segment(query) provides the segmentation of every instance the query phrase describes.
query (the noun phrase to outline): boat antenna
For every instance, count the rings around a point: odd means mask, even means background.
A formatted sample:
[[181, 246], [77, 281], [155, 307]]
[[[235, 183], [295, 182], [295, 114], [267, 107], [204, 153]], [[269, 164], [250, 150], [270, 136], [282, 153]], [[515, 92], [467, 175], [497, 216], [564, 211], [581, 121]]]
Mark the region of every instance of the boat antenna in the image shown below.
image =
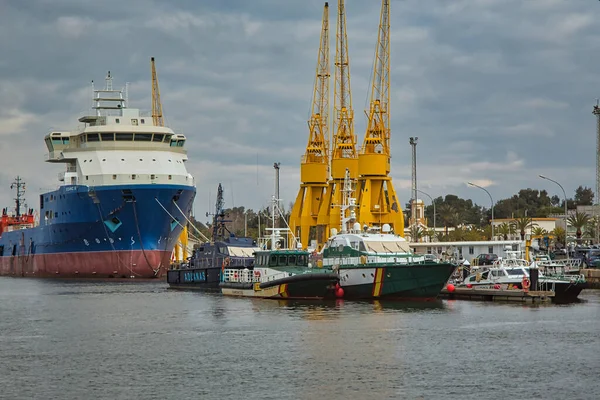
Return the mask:
[[[213, 243], [219, 240], [223, 241], [225, 238], [225, 232], [231, 233], [226, 226], [226, 222], [231, 222], [230, 220], [226, 220], [227, 215], [225, 214], [224, 207], [224, 191], [221, 183], [219, 183], [216, 202], [215, 207], [215, 213], [213, 214], [213, 224], [212, 241]], [[207, 218], [211, 214], [208, 212], [206, 214]]]
[[[353, 186], [353, 182], [350, 176], [350, 171], [347, 167], [345, 174], [342, 190], [342, 203], [340, 206], [340, 225], [341, 233], [347, 233], [347, 227], [348, 223], [356, 221], [356, 214], [354, 210], [356, 207], [356, 199], [351, 195], [354, 191]], [[349, 213], [347, 214], [346, 210], [349, 210]]]
[[15, 209], [17, 218], [18, 217], [22, 215], [21, 214], [20, 210], [24, 200], [23, 199], [25, 191], [25, 182], [19, 177], [21, 176], [17, 176], [11, 185], [11, 189], [16, 189], [16, 196], [15, 201], [16, 205], [16, 209]]

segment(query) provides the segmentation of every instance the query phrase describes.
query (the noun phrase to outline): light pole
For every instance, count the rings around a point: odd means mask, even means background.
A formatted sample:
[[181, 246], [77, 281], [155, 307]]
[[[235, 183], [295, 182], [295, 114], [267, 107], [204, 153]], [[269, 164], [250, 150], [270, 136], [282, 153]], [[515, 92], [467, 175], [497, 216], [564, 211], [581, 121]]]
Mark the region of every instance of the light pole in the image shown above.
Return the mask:
[[494, 202], [492, 197], [488, 190], [482, 187], [471, 182], [468, 182], [468, 185], [478, 188], [486, 192], [490, 198], [491, 202], [491, 230], [492, 240], [494, 240]]
[[562, 185], [558, 182], [552, 179], [542, 175], [539, 175], [540, 178], [550, 181], [556, 184], [560, 187], [563, 192], [564, 198], [565, 226], [565, 250], [567, 257], [568, 258], [569, 258], [569, 254], [567, 244], [568, 240], [568, 236], [567, 232], [568, 228], [567, 221], [567, 200], [566, 193]]
[[425, 195], [430, 198], [431, 201], [433, 205], [433, 221], [434, 235], [434, 239], [437, 233], [436, 230], [436, 210], [435, 203], [432, 197], [427, 193], [422, 191], [423, 190], [416, 189], [416, 191]]

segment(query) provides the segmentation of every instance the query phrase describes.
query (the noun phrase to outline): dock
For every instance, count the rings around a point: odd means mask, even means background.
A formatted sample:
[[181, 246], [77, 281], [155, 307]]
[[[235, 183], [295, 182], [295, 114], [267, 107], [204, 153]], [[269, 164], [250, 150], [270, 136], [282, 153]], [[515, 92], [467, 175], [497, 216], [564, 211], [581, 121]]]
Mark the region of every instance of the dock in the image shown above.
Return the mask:
[[519, 289], [490, 289], [468, 288], [455, 288], [450, 292], [445, 286], [438, 297], [446, 299], [464, 300], [485, 301], [508, 302], [537, 303], [545, 303], [550, 302], [555, 293], [552, 291], [527, 291]]
[[585, 277], [587, 284], [587, 288], [594, 289], [600, 289], [600, 269], [596, 268], [592, 269], [582, 269], [580, 273], [585, 276]]

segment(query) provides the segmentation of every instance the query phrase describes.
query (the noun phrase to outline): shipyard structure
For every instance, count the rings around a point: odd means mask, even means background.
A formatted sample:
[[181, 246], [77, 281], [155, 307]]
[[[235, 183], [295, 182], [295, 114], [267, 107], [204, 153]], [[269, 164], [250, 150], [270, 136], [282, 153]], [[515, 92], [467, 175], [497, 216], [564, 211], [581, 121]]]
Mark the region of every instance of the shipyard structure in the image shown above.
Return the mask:
[[347, 170], [354, 187], [357, 204], [355, 219], [359, 224], [370, 228], [386, 226], [398, 235], [404, 236], [404, 218], [400, 203], [389, 175], [391, 154], [390, 143], [390, 0], [382, 0], [377, 43], [373, 66], [372, 84], [370, 94], [369, 109], [365, 111], [367, 118], [367, 126], [362, 146], [357, 149], [357, 139], [354, 130], [354, 118], [350, 82], [350, 62], [346, 29], [346, 14], [344, 0], [338, 0], [335, 31], [336, 45], [334, 69], [333, 129], [329, 130], [329, 93], [330, 70], [329, 47], [329, 6], [325, 2], [312, 103], [312, 111], [309, 123], [309, 140], [301, 164], [301, 185], [291, 213], [289, 224], [294, 235], [300, 238], [301, 247], [306, 248], [314, 244], [320, 249], [326, 240], [342, 228], [342, 216], [340, 210], [342, 203], [342, 187]]

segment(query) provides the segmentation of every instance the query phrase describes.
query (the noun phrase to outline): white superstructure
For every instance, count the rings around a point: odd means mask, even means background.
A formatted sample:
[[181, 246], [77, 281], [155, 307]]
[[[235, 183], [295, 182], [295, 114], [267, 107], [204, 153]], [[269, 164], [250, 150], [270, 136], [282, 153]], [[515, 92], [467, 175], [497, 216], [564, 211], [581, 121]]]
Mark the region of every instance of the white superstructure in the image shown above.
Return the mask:
[[94, 90], [95, 115], [81, 117], [79, 121], [85, 124], [82, 129], [73, 132], [53, 131], [44, 137], [49, 152], [46, 161], [56, 163], [63, 163], [67, 165], [66, 171], [59, 174], [59, 180], [66, 185], [83, 185], [94, 186], [124, 184], [173, 184], [194, 186], [194, 180], [185, 167], [187, 156], [184, 146], [186, 138], [181, 134], [175, 134], [170, 128], [154, 125], [152, 117], [142, 115], [138, 109], [128, 108], [124, 96], [123, 90], [112, 90], [112, 76], [108, 73], [105, 90]]

